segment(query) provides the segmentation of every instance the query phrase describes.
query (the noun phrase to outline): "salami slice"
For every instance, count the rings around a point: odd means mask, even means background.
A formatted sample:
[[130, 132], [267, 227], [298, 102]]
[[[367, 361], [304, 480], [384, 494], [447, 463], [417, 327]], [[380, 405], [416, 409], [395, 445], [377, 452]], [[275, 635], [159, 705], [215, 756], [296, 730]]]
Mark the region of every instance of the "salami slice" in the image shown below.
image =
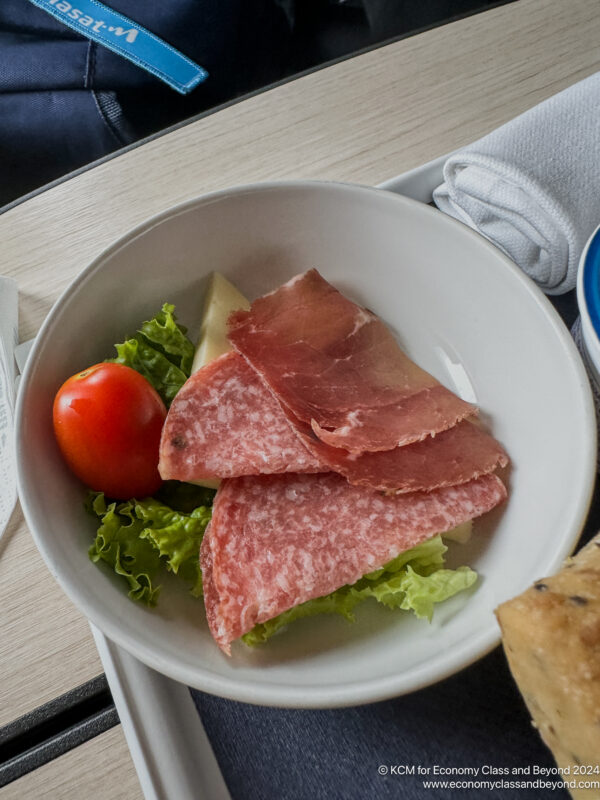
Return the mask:
[[251, 476], [223, 481], [215, 499], [212, 520], [202, 542], [201, 555], [207, 617], [211, 633], [223, 651], [229, 654], [231, 642], [263, 622], [304, 601], [328, 594], [381, 566], [399, 554], [436, 534], [488, 511], [507, 497], [505, 487], [496, 475], [488, 475], [459, 486], [395, 496], [386, 496], [351, 485], [340, 475], [328, 473], [323, 475], [287, 475]]
[[192, 375], [177, 394], [169, 410], [161, 436], [159, 470], [163, 479], [175, 479], [183, 481], [199, 481], [213, 478], [266, 473], [327, 471], [327, 467], [308, 451], [286, 421], [277, 401], [266, 388], [257, 373], [235, 351], [220, 357]]
[[315, 270], [310, 270], [254, 302], [249, 311], [235, 311], [229, 319], [229, 339], [261, 375], [282, 404], [302, 423], [311, 425], [317, 437], [328, 444], [356, 453], [385, 450], [418, 441], [447, 429], [476, 412], [476, 408], [460, 399], [414, 363], [400, 349], [391, 333], [378, 317], [344, 297]]

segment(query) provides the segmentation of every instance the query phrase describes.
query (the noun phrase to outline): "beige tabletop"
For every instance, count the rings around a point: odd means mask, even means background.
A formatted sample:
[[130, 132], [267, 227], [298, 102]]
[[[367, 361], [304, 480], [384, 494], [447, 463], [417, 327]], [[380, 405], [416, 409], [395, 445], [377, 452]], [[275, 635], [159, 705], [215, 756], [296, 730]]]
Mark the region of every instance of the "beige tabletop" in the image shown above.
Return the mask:
[[[377, 49], [310, 74], [207, 115], [59, 183], [0, 214], [0, 272], [17, 278], [20, 290], [21, 340], [33, 336], [57, 295], [86, 264], [131, 227], [171, 205], [214, 189], [254, 181], [294, 178], [317, 178], [375, 184], [470, 142], [547, 97], [600, 69], [600, 17], [595, 0], [521, 0]], [[62, 594], [37, 552], [18, 510], [0, 547], [0, 727], [103, 671], [86, 621]], [[87, 797], [93, 787], [96, 799], [134, 797], [139, 790], [123, 736], [116, 728], [0, 790], [0, 797]], [[92, 769], [98, 781], [90, 783]]]

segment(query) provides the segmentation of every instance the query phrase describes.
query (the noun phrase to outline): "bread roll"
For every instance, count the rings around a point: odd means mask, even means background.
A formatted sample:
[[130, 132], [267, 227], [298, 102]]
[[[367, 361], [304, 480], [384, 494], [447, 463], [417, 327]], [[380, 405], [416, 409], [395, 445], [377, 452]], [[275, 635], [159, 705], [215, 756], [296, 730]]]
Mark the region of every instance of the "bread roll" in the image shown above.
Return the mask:
[[539, 580], [522, 594], [501, 605], [496, 612], [502, 632], [504, 649], [512, 673], [542, 738], [552, 752], [558, 766], [565, 770], [564, 779], [574, 799], [600, 798], [600, 788], [588, 789], [568, 786], [573, 782], [594, 781], [600, 786], [600, 533], [575, 557], [569, 559], [558, 574]]

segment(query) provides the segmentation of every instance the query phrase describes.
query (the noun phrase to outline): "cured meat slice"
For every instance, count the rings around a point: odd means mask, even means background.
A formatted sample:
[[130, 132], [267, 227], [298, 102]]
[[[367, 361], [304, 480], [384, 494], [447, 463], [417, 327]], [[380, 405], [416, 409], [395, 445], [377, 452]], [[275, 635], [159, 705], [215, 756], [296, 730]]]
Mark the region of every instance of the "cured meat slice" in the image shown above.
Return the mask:
[[505, 451], [496, 440], [477, 425], [465, 419], [453, 427], [436, 435], [411, 444], [385, 451], [367, 452], [355, 456], [340, 448], [331, 447], [316, 438], [308, 426], [295, 426], [299, 436], [316, 458], [329, 469], [344, 476], [351, 484], [389, 493], [400, 493], [432, 489], [463, 483], [507, 465], [509, 460]]
[[220, 357], [192, 375], [177, 394], [169, 410], [163, 429], [160, 447], [159, 471], [163, 479], [175, 479], [183, 481], [198, 481], [219, 477], [228, 477], [249, 474], [288, 472], [316, 472], [329, 470], [319, 459], [309, 452], [288, 424], [277, 401], [266, 388], [257, 373], [235, 351]]
[[350, 485], [341, 475], [329, 473], [322, 475], [290, 475], [248, 476], [224, 481], [215, 497], [212, 520], [203, 540], [200, 556], [209, 629], [220, 647], [229, 655], [231, 642], [263, 622], [302, 602], [328, 594], [381, 566], [399, 554], [436, 534], [489, 511], [506, 497], [506, 489], [497, 475], [487, 475], [462, 485], [425, 492], [388, 496]]
[[283, 405], [300, 421], [311, 425], [318, 438], [331, 445], [356, 453], [389, 449], [414, 442], [447, 429], [477, 411], [474, 406], [460, 399], [414, 363], [401, 351], [391, 333], [378, 317], [347, 299], [315, 270], [310, 270], [254, 302], [249, 311], [235, 311], [229, 319], [229, 339], [263, 377]]
[[388, 492], [426, 490], [461, 483], [505, 465], [507, 458], [502, 448], [489, 434], [467, 421], [433, 437], [402, 447], [357, 456], [325, 444], [317, 439], [309, 426], [291, 422], [260, 376], [238, 353], [232, 352], [210, 364], [190, 379], [178, 394], [169, 411], [162, 435], [159, 468], [163, 478], [194, 481], [252, 474], [290, 472], [338, 472], [353, 484]]

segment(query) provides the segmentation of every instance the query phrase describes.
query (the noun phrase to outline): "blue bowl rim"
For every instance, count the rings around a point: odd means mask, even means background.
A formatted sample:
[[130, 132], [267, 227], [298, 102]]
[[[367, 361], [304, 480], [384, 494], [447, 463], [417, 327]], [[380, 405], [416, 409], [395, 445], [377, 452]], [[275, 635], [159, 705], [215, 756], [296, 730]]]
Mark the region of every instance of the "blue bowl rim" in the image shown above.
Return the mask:
[[600, 227], [595, 232], [590, 240], [584, 260], [583, 267], [583, 292], [588, 314], [596, 335], [600, 338]]

